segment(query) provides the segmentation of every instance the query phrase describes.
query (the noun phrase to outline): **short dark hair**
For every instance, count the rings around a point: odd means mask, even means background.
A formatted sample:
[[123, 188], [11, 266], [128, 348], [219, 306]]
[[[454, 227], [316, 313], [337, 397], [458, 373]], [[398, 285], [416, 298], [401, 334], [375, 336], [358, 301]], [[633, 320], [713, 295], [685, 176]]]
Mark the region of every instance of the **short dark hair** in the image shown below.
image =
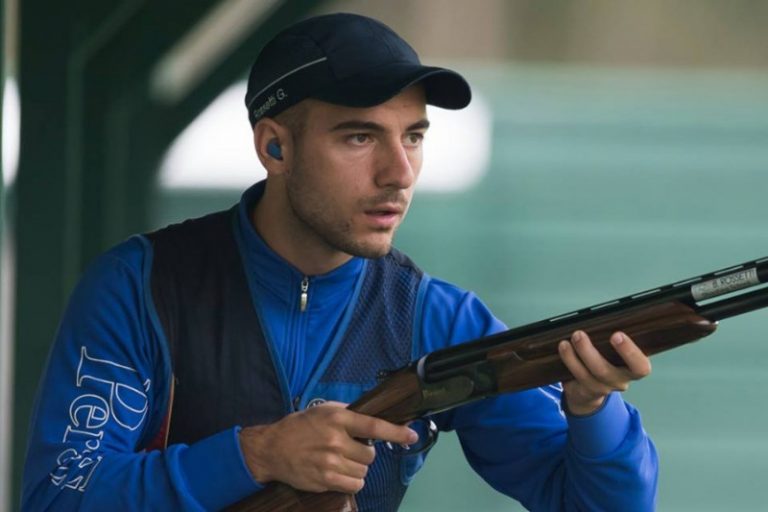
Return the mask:
[[286, 109], [275, 116], [274, 120], [290, 129], [294, 139], [300, 139], [304, 134], [306, 130], [308, 109], [306, 101], [302, 101]]

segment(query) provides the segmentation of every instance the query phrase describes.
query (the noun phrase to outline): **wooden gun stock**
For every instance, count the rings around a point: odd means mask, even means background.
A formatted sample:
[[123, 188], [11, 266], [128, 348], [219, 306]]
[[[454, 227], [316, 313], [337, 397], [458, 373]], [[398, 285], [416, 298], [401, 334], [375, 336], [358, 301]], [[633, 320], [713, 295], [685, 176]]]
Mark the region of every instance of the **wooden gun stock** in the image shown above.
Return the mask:
[[[768, 282], [768, 258], [620, 299], [434, 352], [391, 374], [381, 383], [350, 405], [349, 409], [400, 424], [467, 403], [503, 393], [524, 390], [573, 379], [557, 353], [559, 341], [569, 338], [576, 329], [585, 331], [601, 354], [614, 364], [622, 366], [622, 361], [608, 341], [615, 331], [625, 332], [649, 356], [695, 341], [715, 332], [718, 320], [768, 306], [768, 291], [766, 287], [702, 306], [696, 304], [701, 289], [709, 291], [705, 299], [734, 292], [733, 286], [714, 294], [710, 292], [715, 280], [732, 281], [744, 274], [755, 275], [737, 290]], [[357, 510], [354, 497], [336, 492], [315, 493], [298, 491], [282, 483], [271, 483], [262, 491], [226, 509], [231, 512], [353, 512]], [[691, 282], [687, 289], [679, 285]]]
[[239, 502], [225, 510], [229, 512], [332, 512], [357, 512], [357, 506], [353, 496], [337, 492], [331, 492], [315, 493], [297, 490], [284, 483], [274, 482], [269, 484], [262, 491]]

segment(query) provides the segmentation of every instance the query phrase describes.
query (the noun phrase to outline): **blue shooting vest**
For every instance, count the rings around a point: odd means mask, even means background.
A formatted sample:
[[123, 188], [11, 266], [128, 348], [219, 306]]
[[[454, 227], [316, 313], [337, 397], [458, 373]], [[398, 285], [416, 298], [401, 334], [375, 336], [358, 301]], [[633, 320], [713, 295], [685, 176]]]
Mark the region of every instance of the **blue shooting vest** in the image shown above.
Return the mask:
[[[282, 392], [271, 347], [267, 341], [253, 301], [234, 233], [237, 207], [171, 226], [146, 235], [153, 245], [151, 293], [169, 347], [175, 384], [167, 444], [183, 443], [190, 444], [236, 425], [269, 424], [292, 412], [323, 400], [351, 401], [376, 385], [378, 372], [398, 369], [412, 360], [413, 331], [420, 286], [425, 276], [405, 255], [393, 249], [386, 257], [367, 261], [363, 283], [350, 321], [335, 355], [321, 376], [295, 405]], [[377, 456], [368, 473], [365, 486], [355, 497], [360, 511], [396, 511], [414, 474], [422, 465], [424, 455], [405, 455], [393, 452], [382, 443], [377, 443]]]

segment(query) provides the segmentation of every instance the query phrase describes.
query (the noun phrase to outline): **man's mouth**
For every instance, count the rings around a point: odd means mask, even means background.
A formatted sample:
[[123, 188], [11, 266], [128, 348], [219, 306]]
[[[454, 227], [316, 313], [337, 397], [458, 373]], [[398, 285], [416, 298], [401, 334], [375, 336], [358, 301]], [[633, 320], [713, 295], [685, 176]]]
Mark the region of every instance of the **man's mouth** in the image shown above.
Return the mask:
[[403, 209], [400, 205], [392, 204], [387, 204], [385, 205], [378, 205], [374, 207], [365, 209], [365, 213], [371, 215], [402, 215]]
[[394, 227], [403, 213], [404, 209], [402, 206], [395, 204], [386, 204], [382, 205], [378, 205], [363, 211], [368, 218], [376, 227], [383, 228], [389, 228]]

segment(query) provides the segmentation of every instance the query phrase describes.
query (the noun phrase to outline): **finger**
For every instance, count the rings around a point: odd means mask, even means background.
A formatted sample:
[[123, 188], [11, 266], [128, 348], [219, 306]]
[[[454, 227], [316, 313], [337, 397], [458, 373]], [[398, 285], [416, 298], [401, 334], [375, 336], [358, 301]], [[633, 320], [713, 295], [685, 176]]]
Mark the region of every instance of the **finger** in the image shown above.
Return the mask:
[[320, 403], [317, 407], [332, 407], [343, 408], [347, 408], [349, 404], [347, 403], [335, 401], [329, 401], [331, 400]]
[[365, 483], [364, 479], [360, 478], [356, 478], [336, 473], [328, 473], [325, 479], [325, 483], [329, 491], [337, 491], [348, 494], [354, 494], [360, 491], [363, 487]]
[[630, 337], [621, 332], [615, 332], [610, 339], [611, 344], [624, 362], [631, 377], [635, 380], [648, 376], [651, 372], [651, 364], [650, 360], [635, 343]]
[[577, 382], [596, 393], [599, 393], [605, 386], [598, 381], [580, 359], [571, 342], [563, 339], [558, 346], [561, 358], [564, 363]]
[[350, 418], [346, 426], [348, 434], [354, 437], [364, 439], [375, 439], [400, 444], [412, 444], [418, 441], [418, 434], [408, 427], [391, 423], [384, 420], [361, 414], [354, 413]]
[[350, 438], [348, 443], [347, 443], [341, 448], [340, 453], [348, 460], [367, 466], [373, 463], [376, 454], [375, 447], [371, 445], [365, 444], [357, 440]]
[[357, 463], [353, 461], [348, 460], [344, 473], [348, 476], [353, 478], [364, 479], [368, 473], [369, 465]]
[[595, 379], [604, 384], [614, 387], [620, 388], [626, 379], [625, 372], [610, 363], [596, 348], [591, 341], [588, 335], [582, 331], [575, 331], [572, 337], [572, 344], [576, 353], [583, 364]]
[[367, 474], [369, 467], [367, 464], [359, 463], [355, 461], [347, 459], [341, 456], [335, 455], [331, 455], [326, 462], [326, 469], [329, 469], [334, 472], [349, 477], [359, 479], [365, 478]]

